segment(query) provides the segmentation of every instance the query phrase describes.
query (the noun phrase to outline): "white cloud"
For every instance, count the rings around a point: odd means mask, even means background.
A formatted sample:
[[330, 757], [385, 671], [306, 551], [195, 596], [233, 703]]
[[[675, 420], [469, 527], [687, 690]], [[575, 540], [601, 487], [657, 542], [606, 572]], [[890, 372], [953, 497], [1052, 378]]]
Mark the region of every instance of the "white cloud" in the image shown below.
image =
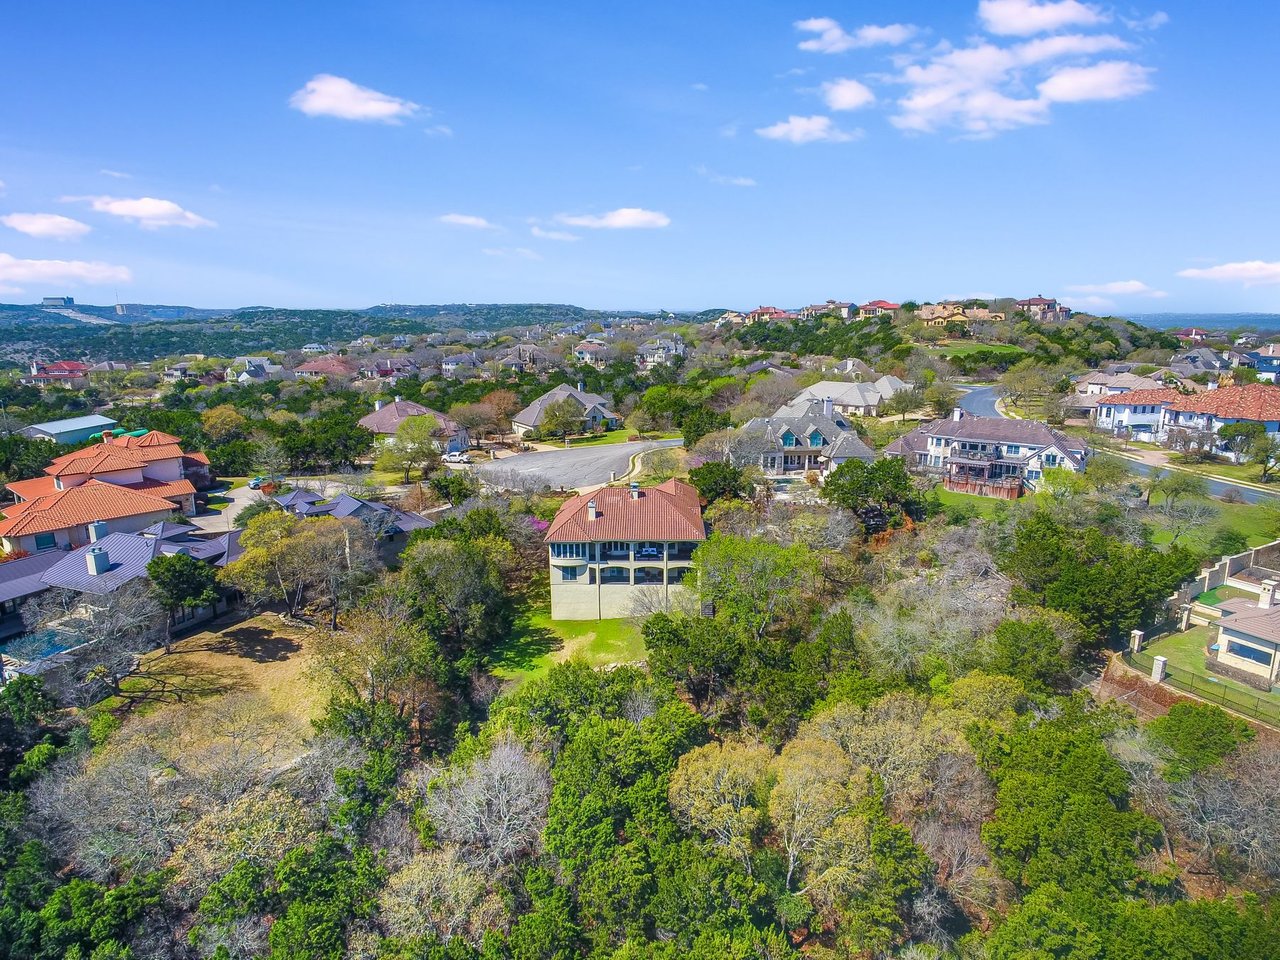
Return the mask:
[[638, 208], [621, 208], [601, 215], [573, 215], [563, 214], [557, 215], [556, 220], [565, 225], [596, 229], [633, 229], [662, 228], [668, 226], [672, 220], [664, 213]]
[[1137, 31], [1146, 31], [1155, 30], [1166, 25], [1170, 20], [1169, 14], [1162, 11], [1158, 11], [1148, 16], [1134, 19], [1122, 18], [1126, 26]]
[[0, 196], [3, 196], [5, 193], [6, 185], [4, 181], [0, 179]]
[[804, 117], [791, 114], [788, 119], [763, 128], [757, 128], [755, 132], [766, 139], [785, 140], [795, 144], [803, 144], [822, 141], [833, 142], [846, 142], [859, 138], [861, 131], [847, 132], [835, 127], [830, 117], [819, 115]]
[[709, 86], [705, 83], [698, 82], [699, 83], [692, 83], [690, 89], [696, 92], [706, 92], [710, 90]]
[[94, 211], [119, 217], [136, 223], [144, 229], [157, 229], [173, 226], [191, 229], [203, 227], [215, 227], [216, 223], [183, 208], [173, 201], [149, 197], [133, 198], [117, 198], [109, 196], [98, 196], [80, 197], [61, 197], [64, 202], [88, 201]]
[[577, 235], [564, 231], [548, 230], [536, 225], [531, 228], [531, 234], [535, 237], [542, 239], [569, 242], [576, 241], [582, 239]]
[[1255, 260], [1227, 263], [1205, 268], [1188, 268], [1178, 272], [1178, 277], [1229, 282], [1242, 282], [1245, 286], [1266, 285], [1280, 283], [1280, 261], [1268, 261]]
[[900, 45], [916, 34], [916, 27], [909, 25], [899, 24], [862, 26], [852, 33], [847, 32], [835, 19], [824, 17], [796, 21], [794, 27], [801, 32], [817, 34], [814, 38], [801, 41], [798, 45], [800, 50], [830, 54], [835, 54], [858, 48], [863, 48], [878, 45]]
[[128, 173], [105, 168], [99, 170], [99, 174], [116, 179], [132, 179], [132, 175]]
[[1106, 61], [1085, 67], [1068, 67], [1057, 71], [1036, 87], [1043, 99], [1052, 102], [1073, 102], [1124, 99], [1146, 92], [1152, 88], [1149, 77], [1153, 70], [1127, 61]]
[[485, 256], [501, 257], [505, 257], [528, 260], [542, 260], [541, 255], [531, 249], [520, 247], [515, 248], [485, 248], [481, 251]]
[[424, 132], [429, 136], [437, 137], [444, 137], [448, 138], [453, 136], [454, 132], [451, 127], [443, 124], [438, 124], [425, 128]]
[[20, 284], [25, 283], [46, 284], [69, 283], [103, 284], [132, 281], [131, 271], [126, 267], [97, 261], [20, 259], [4, 253], [0, 253], [0, 284]]
[[876, 98], [872, 90], [857, 80], [848, 78], [842, 78], [823, 83], [822, 87], [823, 95], [828, 107], [833, 110], [842, 111], [856, 110], [874, 103]]
[[1073, 308], [1084, 308], [1092, 310], [1109, 310], [1115, 308], [1115, 302], [1105, 297], [1093, 295], [1072, 298], [1071, 304]]
[[1137, 280], [1127, 280], [1096, 284], [1076, 285], [1068, 288], [1073, 291], [1088, 294], [1099, 294], [1129, 296], [1143, 296], [1155, 298], [1164, 298], [1168, 294], [1164, 291], [1152, 288], [1144, 282]]
[[41, 213], [14, 213], [0, 217], [0, 223], [20, 232], [36, 238], [62, 240], [79, 238], [92, 230], [88, 225], [74, 219], [55, 214]]
[[[1054, 62], [1064, 59], [1081, 59], [1101, 52], [1129, 49], [1130, 43], [1113, 35], [1064, 34], [1003, 46], [988, 42], [934, 53], [922, 62], [907, 64], [896, 79], [908, 87], [891, 122], [902, 130], [929, 133], [945, 127], [956, 127], [973, 137], [984, 137], [1021, 126], [1048, 122], [1052, 103], [1127, 98], [1150, 90], [1149, 69], [1124, 61], [1108, 61], [1085, 66], [1051, 67]], [[1041, 77], [1034, 97], [1025, 95], [1027, 73]]]
[[495, 225], [482, 217], [457, 213], [447, 213], [436, 218], [440, 223], [477, 229], [498, 229]]
[[290, 97], [290, 106], [309, 116], [328, 116], [350, 120], [398, 124], [421, 109], [418, 104], [358, 85], [345, 78], [323, 73], [315, 76]]
[[705, 165], [698, 165], [693, 168], [698, 175], [715, 184], [740, 187], [752, 187], [757, 186], [757, 182], [752, 178], [744, 176], [733, 176], [721, 174], [709, 168]]
[[1074, 0], [1050, 0], [1044, 3], [1033, 0], [979, 0], [978, 15], [985, 29], [994, 34], [1020, 36], [1055, 31], [1068, 27], [1093, 26], [1107, 21], [1107, 15], [1097, 7]]

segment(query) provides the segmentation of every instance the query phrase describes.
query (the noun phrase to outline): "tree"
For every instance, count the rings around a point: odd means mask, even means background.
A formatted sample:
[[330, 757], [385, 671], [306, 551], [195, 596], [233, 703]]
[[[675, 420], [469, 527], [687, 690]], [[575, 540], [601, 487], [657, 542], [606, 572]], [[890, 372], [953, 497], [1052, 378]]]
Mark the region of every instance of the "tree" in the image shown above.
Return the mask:
[[929, 409], [930, 415], [936, 418], [942, 418], [947, 417], [959, 402], [960, 394], [956, 388], [946, 383], [938, 383], [929, 387], [924, 391], [923, 398]]
[[671, 617], [663, 612], [647, 618], [642, 627], [651, 669], [655, 675], [679, 684], [684, 688], [699, 711], [709, 712], [712, 704], [737, 678], [740, 666], [748, 656], [747, 646], [739, 628], [729, 622], [700, 618]]
[[147, 574], [159, 601], [165, 608], [167, 613], [164, 643], [166, 653], [171, 653], [172, 631], [175, 615], [179, 609], [214, 605], [219, 599], [216, 570], [210, 564], [184, 553], [157, 555], [147, 565]]
[[575, 433], [581, 430], [584, 420], [583, 409], [580, 403], [568, 396], [546, 405], [539, 431], [544, 435], [566, 437], [570, 433]]
[[752, 840], [762, 821], [759, 789], [767, 772], [772, 753], [767, 747], [745, 743], [727, 742], [723, 744], [714, 743], [699, 747], [681, 756], [670, 781], [669, 798], [672, 809], [682, 824], [708, 836], [712, 843], [727, 855], [740, 861], [749, 874]]
[[689, 480], [697, 489], [700, 497], [709, 505], [723, 498], [739, 498], [752, 495], [752, 484], [745, 480], [743, 470], [726, 463], [712, 461], [689, 471]]
[[222, 404], [205, 410], [201, 415], [201, 423], [203, 431], [209, 438], [218, 443], [245, 438], [248, 420], [230, 404]]
[[410, 482], [412, 469], [420, 469], [425, 476], [440, 464], [440, 424], [433, 415], [407, 417], [400, 423], [394, 437], [381, 439], [376, 463], [379, 469], [402, 471], [404, 484]]
[[679, 424], [685, 443], [686, 449], [690, 449], [703, 437], [713, 432], [729, 426], [729, 419], [726, 414], [717, 412], [709, 407], [705, 406], [700, 406], [682, 416]]
[[924, 394], [916, 388], [909, 388], [899, 390], [879, 404], [879, 413], [883, 416], [901, 415], [901, 419], [905, 421], [906, 415], [920, 408], [926, 402]]
[[1157, 718], [1147, 725], [1146, 732], [1156, 742], [1170, 751], [1172, 755], [1169, 765], [1170, 779], [1183, 780], [1222, 761], [1254, 737], [1252, 728], [1215, 705], [1181, 702], [1171, 707], [1166, 715]]
[[703, 601], [714, 604], [717, 616], [740, 624], [758, 639], [776, 622], [800, 610], [808, 593], [813, 589], [818, 571], [818, 561], [809, 549], [801, 545], [784, 547], [768, 541], [715, 534], [694, 553], [692, 576]]
[[1087, 482], [1098, 492], [1107, 492], [1115, 489], [1130, 481], [1132, 476], [1126, 464], [1121, 458], [1099, 454], [1090, 458], [1085, 468], [1084, 475]]
[[866, 793], [852, 789], [853, 767], [847, 755], [834, 743], [825, 739], [801, 735], [788, 742], [770, 764], [774, 782], [768, 798], [769, 819], [778, 836], [786, 861], [786, 889], [791, 891], [798, 868], [807, 866], [816, 846], [838, 817], [843, 815]]
[[551, 789], [551, 779], [545, 760], [522, 745], [510, 732], [505, 732], [485, 755], [474, 758], [469, 765], [445, 771], [425, 792], [424, 807], [440, 837], [457, 845], [467, 863], [491, 873], [539, 850]]
[[855, 459], [846, 460], [828, 475], [821, 489], [821, 496], [830, 503], [854, 512], [871, 533], [885, 527], [888, 518], [919, 510], [918, 497], [903, 459], [896, 457], [885, 457], [869, 463]]
[[1271, 479], [1272, 472], [1280, 461], [1280, 436], [1270, 433], [1253, 439], [1248, 448], [1248, 456], [1251, 462], [1260, 466], [1260, 481], [1265, 482]]
[[637, 407], [626, 419], [626, 425], [632, 432], [642, 438], [647, 433], [654, 431], [657, 427], [657, 420], [650, 412], [641, 407]]
[[445, 943], [457, 938], [477, 948], [488, 930], [506, 930], [510, 920], [501, 898], [488, 890], [484, 874], [464, 862], [455, 848], [445, 847], [416, 854], [403, 868], [390, 876], [379, 898], [381, 922], [389, 936], [411, 942], [434, 941]]

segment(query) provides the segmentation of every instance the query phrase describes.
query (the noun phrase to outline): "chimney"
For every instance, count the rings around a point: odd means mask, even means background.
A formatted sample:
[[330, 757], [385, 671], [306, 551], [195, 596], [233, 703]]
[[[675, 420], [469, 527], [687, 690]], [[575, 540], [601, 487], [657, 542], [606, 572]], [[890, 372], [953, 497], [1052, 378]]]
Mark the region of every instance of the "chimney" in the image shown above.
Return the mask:
[[580, 392], [585, 392], [585, 383], [583, 380], [579, 380], [577, 386], [577, 390]]
[[960, 421], [963, 417], [963, 411], [961, 407], [957, 407], [953, 409], [952, 418], [953, 421]]
[[102, 432], [102, 441], [104, 445], [109, 445], [112, 441], [114, 437], [114, 431], [109, 429]]
[[588, 520], [593, 521], [597, 519], [598, 515], [596, 501], [593, 499], [588, 502], [587, 506], [588, 514]]
[[822, 407], [823, 415], [828, 419], [832, 418], [834, 410], [833, 399], [829, 396], [824, 398]]
[[380, 411], [384, 405], [384, 401], [378, 398], [375, 402], [375, 412]]
[[632, 500], [638, 500], [641, 496], [641, 492], [639, 483], [633, 480], [630, 484], [630, 496]]
[[103, 547], [94, 546], [87, 549], [85, 556], [88, 573], [93, 576], [101, 575], [109, 571], [110, 563], [107, 551]]
[[88, 534], [91, 543], [95, 543], [107, 535], [108, 529], [104, 521], [100, 520], [96, 520], [88, 525]]
[[1277, 583], [1275, 580], [1270, 579], [1263, 581], [1258, 603], [1258, 609], [1271, 609], [1273, 605], [1275, 590]]
[[397, 394], [394, 398], [394, 402], [396, 403], [400, 403], [403, 401], [403, 397]]

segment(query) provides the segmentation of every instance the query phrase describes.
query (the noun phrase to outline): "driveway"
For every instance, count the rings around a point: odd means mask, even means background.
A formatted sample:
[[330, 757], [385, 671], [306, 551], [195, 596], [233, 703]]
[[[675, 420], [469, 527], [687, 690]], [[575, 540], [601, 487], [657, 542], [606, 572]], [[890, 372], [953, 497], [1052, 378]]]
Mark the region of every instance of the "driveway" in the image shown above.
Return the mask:
[[554, 488], [578, 489], [606, 484], [615, 476], [620, 477], [629, 471], [632, 458], [639, 453], [659, 448], [680, 446], [684, 441], [678, 439], [657, 441], [642, 441], [579, 447], [551, 451], [525, 453], [479, 464], [474, 469], [478, 476], [487, 482], [498, 484], [506, 477], [538, 481]]
[[257, 491], [250, 490], [245, 485], [233, 490], [217, 492], [211, 492], [211, 496], [227, 497], [231, 501], [220, 511], [211, 511], [189, 518], [200, 531], [211, 533], [224, 533], [234, 529], [234, 519], [247, 505], [262, 497]]

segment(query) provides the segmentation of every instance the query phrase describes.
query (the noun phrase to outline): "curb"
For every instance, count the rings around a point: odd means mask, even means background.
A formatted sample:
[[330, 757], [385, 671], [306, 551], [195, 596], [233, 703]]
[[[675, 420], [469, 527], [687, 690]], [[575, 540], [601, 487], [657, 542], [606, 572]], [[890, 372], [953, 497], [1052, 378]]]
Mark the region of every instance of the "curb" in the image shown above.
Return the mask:
[[1162, 465], [1149, 464], [1139, 456], [1109, 449], [1102, 448], [1102, 452], [1133, 462], [1141, 463], [1153, 470], [1170, 469], [1201, 476], [1214, 481], [1228, 485], [1249, 489], [1258, 492], [1280, 497], [1280, 489], [1265, 486], [1249, 481], [1245, 481], [1219, 475], [1205, 473], [1180, 464], [1166, 463]]

